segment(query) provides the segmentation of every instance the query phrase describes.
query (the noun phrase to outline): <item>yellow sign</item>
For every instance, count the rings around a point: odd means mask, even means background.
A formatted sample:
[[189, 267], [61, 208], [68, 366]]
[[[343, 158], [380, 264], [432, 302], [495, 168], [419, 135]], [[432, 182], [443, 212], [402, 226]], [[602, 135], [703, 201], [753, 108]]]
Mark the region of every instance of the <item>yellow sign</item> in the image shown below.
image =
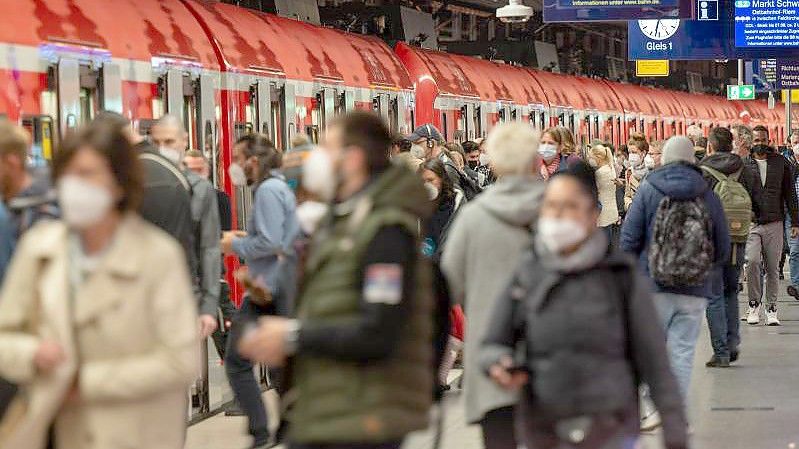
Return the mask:
[[670, 70], [670, 60], [636, 60], [636, 76], [641, 77], [665, 77], [669, 76]]
[[[799, 89], [794, 89], [791, 91], [792, 103], [797, 104], [799, 104]], [[787, 98], [787, 90], [782, 90], [781, 93], [781, 99], [782, 103], [785, 103]]]

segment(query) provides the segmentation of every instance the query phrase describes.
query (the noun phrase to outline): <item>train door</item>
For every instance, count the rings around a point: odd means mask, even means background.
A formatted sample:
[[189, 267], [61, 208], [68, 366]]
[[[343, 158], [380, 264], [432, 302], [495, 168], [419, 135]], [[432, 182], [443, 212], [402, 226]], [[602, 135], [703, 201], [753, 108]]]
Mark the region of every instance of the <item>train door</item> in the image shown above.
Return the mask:
[[[122, 91], [120, 69], [118, 65], [112, 62], [105, 62], [82, 60], [70, 57], [61, 57], [57, 63], [50, 66], [47, 78], [47, 88], [41, 93], [42, 126], [51, 128], [49, 133], [44, 130], [34, 136], [33, 149], [42, 148], [42, 152], [32, 155], [35, 159], [43, 161], [52, 157], [52, 140], [56, 135], [54, 125], [62, 136], [70, 133], [78, 127], [91, 121], [97, 112], [103, 109], [122, 113]], [[51, 139], [49, 156], [42, 153], [48, 144], [45, 139]], [[35, 127], [36, 117], [28, 117], [31, 125]]]
[[47, 115], [28, 115], [22, 117], [22, 125], [29, 133], [32, 139], [31, 146], [31, 154], [35, 162], [51, 161], [54, 155], [55, 125], [51, 116]]

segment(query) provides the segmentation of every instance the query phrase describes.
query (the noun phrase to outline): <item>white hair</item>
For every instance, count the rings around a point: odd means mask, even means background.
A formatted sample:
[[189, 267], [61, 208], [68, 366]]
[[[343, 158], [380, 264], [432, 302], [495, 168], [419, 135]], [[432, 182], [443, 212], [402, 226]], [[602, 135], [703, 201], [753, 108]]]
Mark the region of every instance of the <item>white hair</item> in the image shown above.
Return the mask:
[[538, 160], [538, 150], [540, 135], [530, 124], [519, 122], [512, 122], [498, 125], [489, 133], [486, 139], [486, 152], [490, 159], [495, 172], [499, 175], [518, 175], [530, 173], [533, 163]]

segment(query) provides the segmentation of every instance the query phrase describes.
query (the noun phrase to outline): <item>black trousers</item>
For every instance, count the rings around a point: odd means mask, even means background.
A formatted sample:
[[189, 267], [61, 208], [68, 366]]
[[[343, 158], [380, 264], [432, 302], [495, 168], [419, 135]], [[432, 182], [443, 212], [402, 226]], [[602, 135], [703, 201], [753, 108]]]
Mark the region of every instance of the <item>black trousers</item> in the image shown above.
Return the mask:
[[398, 441], [383, 443], [330, 443], [332, 444], [318, 443], [303, 444], [299, 443], [290, 443], [288, 447], [290, 449], [399, 449], [403, 441]]
[[484, 444], [485, 449], [517, 449], [517, 443], [514, 418], [514, 406], [510, 406], [488, 411], [481, 422]]

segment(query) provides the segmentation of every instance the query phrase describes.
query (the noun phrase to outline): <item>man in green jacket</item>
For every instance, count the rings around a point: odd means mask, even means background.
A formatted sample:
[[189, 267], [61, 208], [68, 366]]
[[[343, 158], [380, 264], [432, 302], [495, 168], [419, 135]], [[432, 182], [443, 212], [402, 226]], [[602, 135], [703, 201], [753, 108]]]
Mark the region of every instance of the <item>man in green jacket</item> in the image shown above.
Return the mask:
[[295, 319], [263, 318], [257, 331], [241, 343], [241, 351], [249, 358], [275, 366], [289, 362], [289, 440], [291, 449], [340, 448], [398, 449], [407, 433], [427, 427], [433, 387], [433, 311], [430, 270], [420, 253], [419, 222], [429, 214], [430, 203], [420, 178], [405, 167], [389, 163], [390, 132], [377, 115], [357, 111], [336, 119], [328, 128], [321, 147], [311, 153], [305, 165], [303, 180], [306, 189], [330, 202], [330, 209], [312, 238]]

